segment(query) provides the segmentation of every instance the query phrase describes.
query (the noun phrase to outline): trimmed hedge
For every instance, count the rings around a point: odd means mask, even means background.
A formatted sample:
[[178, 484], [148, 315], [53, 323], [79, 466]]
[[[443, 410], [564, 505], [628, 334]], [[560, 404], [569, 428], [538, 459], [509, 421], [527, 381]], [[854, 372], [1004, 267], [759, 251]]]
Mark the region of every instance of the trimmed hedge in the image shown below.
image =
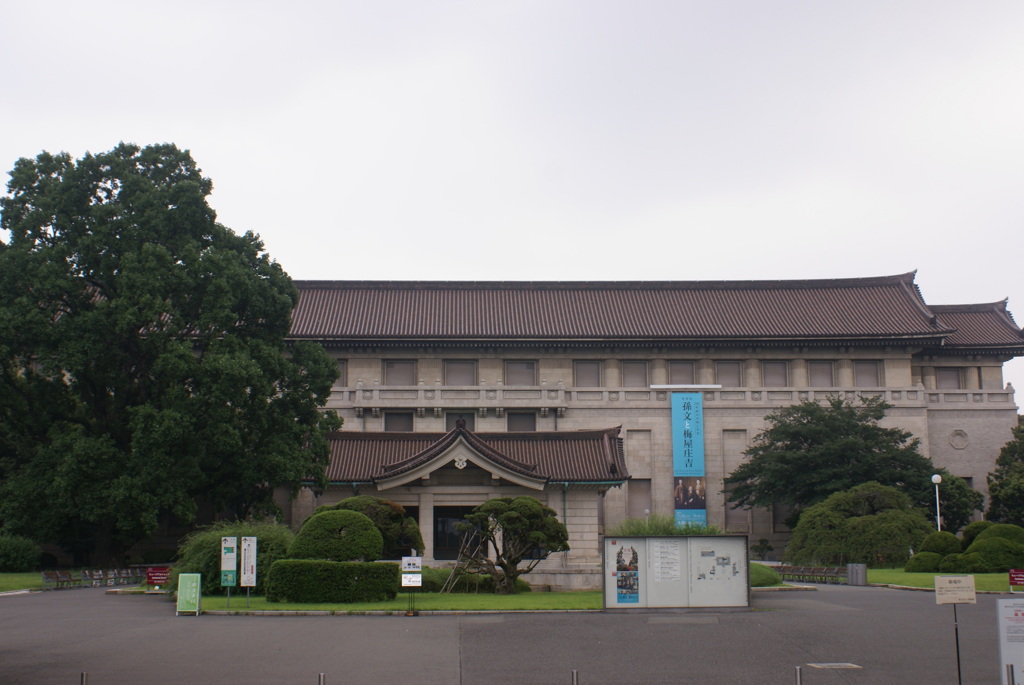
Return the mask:
[[[904, 568], [904, 572], [936, 572], [940, 570], [940, 565], [945, 557], [944, 555], [933, 551], [923, 551], [914, 555], [907, 563]], [[959, 556], [958, 552], [955, 556]]]
[[782, 584], [782, 579], [779, 573], [771, 567], [756, 563], [750, 563], [750, 583], [751, 587], [768, 587]]
[[291, 559], [316, 559], [340, 562], [349, 561], [374, 561], [380, 558], [383, 547], [383, 539], [381, 533], [368, 517], [355, 511], [343, 510], [327, 510], [310, 516], [303, 524], [288, 550], [287, 557]]
[[987, 527], [975, 536], [974, 541], [975, 543], [986, 539], [997, 538], [1008, 540], [1018, 544], [1024, 544], [1024, 528], [1013, 524], [994, 524]]
[[977, 553], [963, 554], [950, 554], [942, 560], [939, 566], [939, 571], [945, 573], [989, 573], [995, 571], [984, 555]]
[[961, 533], [962, 538], [961, 543], [961, 551], [966, 550], [973, 542], [979, 534], [991, 526], [995, 525], [993, 521], [984, 520], [972, 522], [966, 526]]
[[[990, 572], [1005, 572], [1013, 568], [1024, 568], [1024, 544], [1001, 537], [985, 537], [984, 533], [977, 537], [963, 556], [968, 556], [973, 554], [980, 555], [990, 567]], [[993, 526], [990, 530], [999, 526]]]
[[[495, 584], [491, 575], [460, 572], [452, 589], [453, 593], [495, 593]], [[421, 591], [427, 593], [439, 593], [453, 570], [449, 568], [432, 568], [424, 567], [422, 571], [422, 584]], [[515, 593], [530, 592], [533, 590], [528, 582], [521, 578], [516, 578]]]
[[277, 561], [271, 566], [266, 599], [275, 602], [314, 603], [341, 603], [385, 601], [396, 598], [400, 577], [400, 565], [395, 563], [341, 562], [305, 559], [283, 559]]
[[41, 548], [34, 542], [27, 538], [19, 536], [0, 536], [0, 572], [26, 572], [35, 570], [39, 567], [41, 559]]
[[919, 552], [931, 552], [936, 553], [942, 557], [951, 554], [959, 553], [962, 551], [961, 542], [953, 533], [946, 531], [937, 531], [928, 535], [921, 544]]

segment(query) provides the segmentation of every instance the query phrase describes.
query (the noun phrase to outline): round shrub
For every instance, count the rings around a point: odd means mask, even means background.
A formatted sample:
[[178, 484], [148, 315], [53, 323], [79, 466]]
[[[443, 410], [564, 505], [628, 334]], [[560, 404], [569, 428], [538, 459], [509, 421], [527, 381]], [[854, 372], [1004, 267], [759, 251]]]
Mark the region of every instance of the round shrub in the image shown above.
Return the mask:
[[750, 563], [750, 585], [753, 587], [768, 587], [782, 584], [782, 579], [778, 572], [771, 567], [756, 563]]
[[945, 573], [986, 573], [993, 572], [992, 566], [986, 561], [983, 555], [976, 553], [970, 554], [953, 554], [949, 555], [943, 559], [939, 566], [939, 571]]
[[41, 548], [30, 539], [18, 536], [0, 536], [0, 572], [24, 572], [36, 570], [39, 566], [41, 555]]
[[976, 554], [980, 555], [991, 568], [991, 572], [1005, 572], [1012, 568], [1024, 568], [1024, 544], [1018, 543], [1002, 537], [985, 537], [983, 532], [968, 549], [965, 555]]
[[397, 559], [409, 554], [413, 549], [420, 556], [425, 548], [421, 533], [415, 520], [408, 516], [403, 506], [389, 500], [363, 495], [359, 495], [344, 499], [336, 505], [319, 507], [315, 513], [331, 510], [346, 510], [355, 511], [365, 515], [370, 519], [382, 534], [384, 543], [382, 558], [389, 559]]
[[960, 540], [953, 534], [947, 531], [937, 531], [928, 535], [921, 544], [919, 552], [931, 552], [936, 553], [942, 557], [951, 554], [958, 553], [962, 551]]
[[315, 559], [335, 561], [374, 561], [380, 558], [383, 547], [383, 538], [379, 530], [368, 517], [355, 511], [341, 510], [327, 510], [313, 515], [306, 520], [290, 546], [287, 556], [292, 559]]
[[981, 532], [995, 524], [991, 521], [984, 520], [980, 521], [974, 521], [966, 526], [961, 533], [962, 538], [961, 543], [962, 550], [966, 550], [975, 539]]
[[940, 563], [941, 563], [945, 555], [930, 551], [924, 551], [916, 554], [908, 561], [904, 568], [905, 572], [935, 572], [939, 570]]
[[1001, 523], [992, 525], [987, 527], [978, 534], [974, 539], [975, 542], [986, 539], [995, 538], [1005, 539], [1020, 544], [1024, 544], [1024, 528], [1013, 524], [1005, 524]]

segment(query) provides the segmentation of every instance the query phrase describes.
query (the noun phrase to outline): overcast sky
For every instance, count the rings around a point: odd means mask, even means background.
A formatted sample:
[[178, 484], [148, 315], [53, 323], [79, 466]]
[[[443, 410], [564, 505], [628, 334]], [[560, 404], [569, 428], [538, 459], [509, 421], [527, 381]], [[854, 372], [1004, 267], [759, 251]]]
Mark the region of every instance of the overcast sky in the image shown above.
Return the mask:
[[[225, 226], [261, 235], [269, 252], [296, 279], [597, 280], [798, 279], [888, 275], [913, 271], [929, 304], [992, 302], [1008, 297], [1019, 324], [1024, 318], [1024, 21], [1021, 0], [790, 2], [765, 0], [508, 2], [374, 1], [275, 2], [38, 0], [4, 5], [0, 18], [0, 170], [41, 151], [100, 152], [125, 142], [172, 142], [189, 150], [216, 187], [210, 200]], [[1024, 359], [1008, 364], [1007, 380], [1024, 389]]]

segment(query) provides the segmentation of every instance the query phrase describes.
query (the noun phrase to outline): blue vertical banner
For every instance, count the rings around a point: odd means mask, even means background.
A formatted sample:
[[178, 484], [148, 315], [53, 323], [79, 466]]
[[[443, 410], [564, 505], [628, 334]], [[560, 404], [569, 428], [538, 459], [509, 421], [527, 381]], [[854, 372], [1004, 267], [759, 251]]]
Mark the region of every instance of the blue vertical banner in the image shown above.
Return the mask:
[[689, 523], [707, 524], [704, 436], [703, 395], [699, 393], [673, 393], [671, 398], [673, 457], [673, 497], [676, 523], [681, 525]]

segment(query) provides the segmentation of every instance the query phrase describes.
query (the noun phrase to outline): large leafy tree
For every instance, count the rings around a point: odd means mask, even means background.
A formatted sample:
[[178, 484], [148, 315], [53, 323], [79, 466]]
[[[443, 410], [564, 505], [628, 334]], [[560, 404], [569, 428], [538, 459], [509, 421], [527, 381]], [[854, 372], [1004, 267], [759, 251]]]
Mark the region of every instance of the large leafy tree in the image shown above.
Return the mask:
[[285, 338], [297, 294], [284, 270], [267, 256], [257, 236], [239, 235], [220, 225], [206, 199], [212, 188], [187, 152], [168, 144], [145, 147], [123, 144], [110, 151], [73, 160], [67, 153], [17, 161], [0, 208], [0, 520], [5, 530], [93, 551], [92, 563], [100, 563], [156, 530], [159, 515], [168, 512], [187, 522], [195, 517], [198, 501], [238, 516], [273, 511], [272, 490], [281, 485], [296, 490], [304, 477], [322, 478], [327, 457], [326, 433], [340, 425], [334, 413], [320, 410], [338, 373], [336, 363], [317, 345], [286, 346]]
[[990, 496], [987, 518], [993, 521], [1018, 525], [1024, 525], [1024, 417], [1018, 417], [1018, 424], [1013, 430], [1013, 438], [1003, 446], [997, 459], [995, 471], [988, 475], [989, 496]]
[[879, 398], [863, 398], [858, 405], [833, 396], [823, 403], [809, 401], [775, 410], [766, 417], [767, 428], [756, 436], [746, 455], [750, 458], [725, 479], [727, 498], [737, 506], [769, 506], [783, 504], [794, 508], [788, 524], [795, 525], [803, 509], [822, 501], [830, 495], [870, 481], [900, 488], [919, 506], [926, 507], [935, 500], [930, 479], [936, 471], [932, 463], [918, 452], [918, 440], [910, 433], [897, 428], [886, 428], [878, 425], [890, 406]]
[[522, 575], [528, 573], [552, 553], [569, 549], [567, 528], [558, 519], [555, 511], [531, 496], [493, 498], [476, 507], [459, 526], [461, 532], [477, 536], [478, 545], [470, 545], [465, 556], [470, 571], [489, 574], [494, 580], [496, 593], [509, 594], [515, 591], [516, 580]]

